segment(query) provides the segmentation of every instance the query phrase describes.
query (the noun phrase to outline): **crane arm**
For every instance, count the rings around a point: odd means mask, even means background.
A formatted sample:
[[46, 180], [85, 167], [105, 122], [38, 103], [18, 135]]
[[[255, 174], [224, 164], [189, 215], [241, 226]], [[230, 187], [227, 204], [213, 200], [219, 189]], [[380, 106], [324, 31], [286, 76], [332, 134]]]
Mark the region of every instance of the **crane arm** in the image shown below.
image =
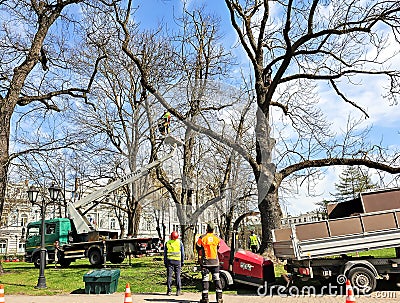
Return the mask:
[[108, 195], [117, 189], [127, 184], [131, 183], [140, 178], [147, 175], [152, 168], [156, 167], [167, 160], [173, 157], [174, 154], [178, 145], [182, 145], [183, 143], [176, 139], [170, 136], [168, 136], [164, 139], [164, 143], [172, 146], [172, 151], [163, 157], [148, 164], [142, 167], [131, 173], [124, 176], [100, 189], [95, 191], [84, 197], [75, 203], [67, 203], [67, 210], [70, 217], [74, 222], [78, 233], [86, 233], [93, 229], [90, 224], [85, 217], [81, 215], [77, 208], [79, 208], [95, 201], [104, 196]]
[[151, 169], [159, 165], [172, 157], [175, 153], [176, 145], [175, 145], [170, 153], [165, 156], [142, 167], [131, 173], [124, 176], [102, 188], [89, 194], [78, 201], [74, 204], [75, 208], [79, 208], [99, 199], [100, 197], [105, 196], [111, 193], [117, 189], [125, 185], [133, 182], [142, 177], [147, 175]]

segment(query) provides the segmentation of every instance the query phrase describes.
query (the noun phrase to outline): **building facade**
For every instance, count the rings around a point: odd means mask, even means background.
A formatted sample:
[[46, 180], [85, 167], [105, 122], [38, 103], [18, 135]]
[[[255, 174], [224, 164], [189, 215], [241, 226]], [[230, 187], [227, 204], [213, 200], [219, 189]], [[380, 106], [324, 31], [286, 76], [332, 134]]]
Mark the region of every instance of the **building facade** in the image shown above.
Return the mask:
[[[29, 186], [28, 182], [15, 184], [9, 183], [7, 187], [4, 209], [0, 226], [0, 255], [10, 257], [20, 256], [24, 254], [25, 237], [26, 227], [29, 222], [39, 221], [41, 217], [40, 207], [36, 205], [31, 205], [28, 199], [27, 192]], [[160, 237], [156, 227], [160, 227], [162, 237], [162, 224], [164, 224], [165, 230], [165, 235], [167, 239], [170, 233], [174, 230], [180, 232], [180, 224], [178, 219], [176, 206], [170, 201], [165, 199], [162, 201], [145, 201], [142, 206], [137, 237]], [[126, 230], [120, 227], [120, 220], [125, 229], [128, 225], [126, 214], [120, 212], [118, 218], [115, 209], [110, 206], [102, 204], [99, 204], [93, 208], [88, 207], [85, 216], [95, 229], [103, 229], [116, 231], [123, 237], [127, 236], [126, 231], [121, 235], [121, 230]], [[80, 199], [74, 193], [66, 191], [64, 200], [56, 204], [49, 204], [46, 208], [45, 219], [51, 219], [57, 217], [66, 217], [66, 213], [64, 205], [68, 201], [74, 202]], [[197, 225], [197, 232], [200, 234], [206, 232], [206, 222], [215, 221], [215, 212], [211, 209], [207, 209], [199, 218]]]
[[313, 210], [315, 211], [306, 212], [306, 213], [295, 216], [289, 214], [285, 216], [281, 219], [281, 224], [282, 228], [286, 228], [290, 227], [294, 224], [312, 222], [321, 221], [319, 220], [324, 220], [326, 217], [325, 213], [320, 211], [321, 210]]

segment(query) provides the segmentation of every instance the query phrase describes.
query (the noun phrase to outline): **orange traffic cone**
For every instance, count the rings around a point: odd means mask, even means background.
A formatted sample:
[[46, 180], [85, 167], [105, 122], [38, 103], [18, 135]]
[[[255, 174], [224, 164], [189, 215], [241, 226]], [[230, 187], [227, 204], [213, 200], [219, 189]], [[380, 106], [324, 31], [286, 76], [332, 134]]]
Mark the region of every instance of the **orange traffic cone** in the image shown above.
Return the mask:
[[130, 285], [131, 284], [127, 283], [126, 286], [125, 294], [124, 303], [132, 303], [132, 298], [131, 294]]
[[346, 281], [346, 303], [355, 303], [356, 301], [354, 295], [353, 289], [349, 280], [348, 278]]
[[4, 291], [4, 285], [2, 284], [0, 284], [0, 303], [4, 303], [5, 302]]

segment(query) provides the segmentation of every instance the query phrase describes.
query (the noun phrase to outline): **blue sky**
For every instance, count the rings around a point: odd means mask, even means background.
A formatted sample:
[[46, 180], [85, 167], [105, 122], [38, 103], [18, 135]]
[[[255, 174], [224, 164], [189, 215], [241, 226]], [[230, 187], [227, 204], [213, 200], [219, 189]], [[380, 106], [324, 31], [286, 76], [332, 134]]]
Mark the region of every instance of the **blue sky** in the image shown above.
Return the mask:
[[[368, 113], [370, 118], [361, 120], [360, 128], [372, 126], [370, 139], [375, 145], [382, 142], [382, 146], [390, 146], [394, 149], [399, 147], [399, 129], [397, 125], [400, 120], [399, 104], [391, 104], [386, 100], [382, 100], [383, 88], [387, 83], [385, 78], [369, 77], [361, 80], [363, 85], [358, 88], [353, 87], [346, 92], [351, 99], [357, 101]], [[315, 187], [314, 196], [307, 194], [306, 185], [299, 188], [299, 193], [292, 197], [285, 199], [285, 210], [292, 214], [296, 214], [315, 209], [315, 203], [325, 199], [331, 199], [330, 193], [334, 193], [334, 183], [338, 181], [338, 176], [344, 167], [337, 167], [326, 170], [325, 177]], [[136, 15], [142, 29], [156, 28], [159, 23], [167, 21], [173, 28], [172, 15], [179, 16], [182, 10], [182, 0], [148, 0], [146, 1], [138, 1], [140, 4]], [[326, 84], [321, 84], [318, 89], [321, 94], [321, 107], [333, 124], [333, 130], [339, 130], [345, 127], [348, 116], [356, 118], [363, 117], [362, 113], [351, 106], [338, 99], [336, 95], [330, 90], [326, 92]], [[207, 9], [213, 12], [221, 18], [225, 46], [229, 47], [235, 44], [237, 37], [232, 28], [229, 18], [229, 14], [224, 1], [201, 1], [193, 0], [187, 5], [207, 3]], [[240, 46], [235, 50], [235, 54], [239, 56], [239, 62], [248, 62], [247, 57], [243, 54]], [[393, 61], [393, 67], [400, 67], [400, 60]], [[396, 43], [391, 43], [389, 48], [397, 47]], [[377, 179], [374, 174], [372, 179]]]

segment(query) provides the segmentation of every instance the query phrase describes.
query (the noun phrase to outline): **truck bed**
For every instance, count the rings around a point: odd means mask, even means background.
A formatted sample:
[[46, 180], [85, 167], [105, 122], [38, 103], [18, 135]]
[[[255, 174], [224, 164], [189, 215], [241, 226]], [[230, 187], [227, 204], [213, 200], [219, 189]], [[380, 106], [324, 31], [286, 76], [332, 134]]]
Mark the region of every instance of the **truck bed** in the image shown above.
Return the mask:
[[276, 257], [284, 259], [295, 259], [299, 260], [345, 254], [360, 251], [384, 248], [400, 247], [400, 209], [393, 209], [366, 213], [362, 213], [348, 217], [309, 223], [302, 223], [294, 225], [290, 228], [273, 230], [273, 246]]

